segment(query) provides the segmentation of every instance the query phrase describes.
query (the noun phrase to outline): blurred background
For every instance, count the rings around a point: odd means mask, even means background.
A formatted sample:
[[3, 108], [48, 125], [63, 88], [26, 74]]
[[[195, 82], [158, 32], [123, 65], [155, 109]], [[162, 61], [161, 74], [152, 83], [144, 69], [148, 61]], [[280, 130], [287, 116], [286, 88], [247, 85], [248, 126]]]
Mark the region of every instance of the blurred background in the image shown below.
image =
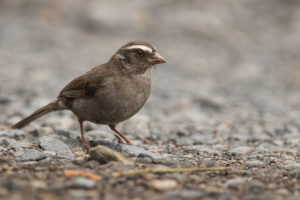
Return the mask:
[[300, 2], [296, 0], [229, 0], [225, 1], [209, 0], [192, 0], [188, 1], [168, 0], [139, 1], [109, 0], [53, 0], [49, 1], [31, 0], [0, 0], [0, 98], [2, 115], [0, 119], [2, 123], [12, 123], [6, 118], [19, 113], [22, 116], [31, 112], [48, 101], [55, 98], [59, 92], [69, 81], [87, 71], [94, 66], [106, 62], [118, 48], [132, 40], [144, 40], [152, 43], [167, 60], [167, 64], [158, 66], [154, 76], [152, 95], [142, 112], [150, 116], [152, 120], [172, 125], [177, 124], [216, 124], [222, 121], [249, 121], [254, 120], [271, 121], [274, 125], [278, 122], [285, 126], [284, 122], [299, 124], [300, 92]]
[[[204, 199], [282, 199], [288, 199], [292, 195], [299, 199], [300, 183], [300, 19], [300, 0], [292, 0], [147, 0], [0, 0], [0, 199], [50, 199], [122, 199]], [[103, 165], [91, 160], [87, 162], [76, 138], [79, 134], [79, 127], [74, 115], [66, 111], [52, 113], [38, 120], [21, 130], [8, 130], [7, 128], [40, 107], [53, 100], [67, 83], [95, 66], [106, 62], [123, 45], [133, 40], [143, 40], [152, 43], [166, 60], [166, 64], [157, 66], [154, 76], [151, 96], [140, 113], [117, 127], [137, 146], [125, 146], [139, 167], [188, 167], [245, 166], [245, 171], [184, 173], [150, 175], [115, 179], [109, 176], [113, 172], [131, 168], [113, 162]], [[102, 141], [109, 146], [115, 139], [111, 131], [102, 126], [85, 123], [86, 137], [88, 141]], [[104, 179], [97, 182], [77, 181], [63, 175], [62, 169], [75, 169], [93, 171]], [[175, 190], [172, 185], [167, 192], [162, 192], [167, 184], [160, 182], [155, 190], [148, 186], [153, 181], [176, 180]], [[69, 160], [58, 159], [61, 152], [72, 156]], [[46, 138], [49, 149], [41, 145], [41, 138]]]

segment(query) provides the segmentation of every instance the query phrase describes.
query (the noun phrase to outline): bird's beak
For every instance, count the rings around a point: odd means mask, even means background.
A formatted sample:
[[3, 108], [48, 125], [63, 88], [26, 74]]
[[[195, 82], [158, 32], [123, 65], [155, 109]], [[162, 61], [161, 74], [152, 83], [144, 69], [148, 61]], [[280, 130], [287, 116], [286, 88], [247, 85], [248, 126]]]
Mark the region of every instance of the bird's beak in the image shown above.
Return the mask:
[[166, 63], [166, 61], [161, 55], [156, 52], [155, 53], [154, 55], [153, 55], [148, 59], [149, 63], [154, 64]]

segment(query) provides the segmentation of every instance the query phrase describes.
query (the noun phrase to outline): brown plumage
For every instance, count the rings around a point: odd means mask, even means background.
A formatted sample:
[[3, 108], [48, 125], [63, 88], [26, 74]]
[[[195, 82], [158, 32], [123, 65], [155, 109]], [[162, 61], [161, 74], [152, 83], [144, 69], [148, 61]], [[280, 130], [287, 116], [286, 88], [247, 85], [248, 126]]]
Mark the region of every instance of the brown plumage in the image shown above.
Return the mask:
[[[83, 121], [89, 121], [98, 124], [106, 124], [118, 135], [125, 140], [129, 144], [133, 143], [115, 128], [118, 123], [128, 119], [138, 112], [142, 107], [148, 98], [151, 90], [151, 72], [154, 65], [165, 62], [164, 58], [159, 55], [154, 47], [148, 43], [144, 42], [130, 42], [119, 49], [106, 64], [97, 66], [93, 68], [85, 74], [76, 78], [64, 87], [58, 96], [56, 100], [39, 109], [29, 116], [11, 127], [14, 128], [21, 128], [36, 119], [50, 112], [60, 110], [71, 110], [77, 117], [80, 125], [81, 133], [81, 140], [83, 148], [88, 151], [90, 147], [85, 140], [83, 129]], [[122, 140], [118, 138], [120, 143]]]

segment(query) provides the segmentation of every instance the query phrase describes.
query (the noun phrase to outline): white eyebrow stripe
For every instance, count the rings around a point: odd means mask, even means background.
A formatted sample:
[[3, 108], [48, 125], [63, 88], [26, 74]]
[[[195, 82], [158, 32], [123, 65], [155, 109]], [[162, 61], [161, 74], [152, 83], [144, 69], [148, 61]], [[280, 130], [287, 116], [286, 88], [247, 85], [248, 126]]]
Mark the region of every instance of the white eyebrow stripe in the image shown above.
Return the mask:
[[148, 52], [152, 53], [152, 49], [150, 47], [143, 45], [133, 45], [125, 48], [128, 49], [140, 49], [144, 51], [148, 51]]

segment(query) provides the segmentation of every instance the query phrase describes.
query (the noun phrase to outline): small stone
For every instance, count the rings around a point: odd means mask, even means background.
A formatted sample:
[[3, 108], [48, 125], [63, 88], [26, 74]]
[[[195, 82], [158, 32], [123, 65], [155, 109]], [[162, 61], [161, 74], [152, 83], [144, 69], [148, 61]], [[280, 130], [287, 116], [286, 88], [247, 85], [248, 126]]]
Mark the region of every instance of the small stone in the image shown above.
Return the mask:
[[202, 164], [206, 167], [213, 167], [215, 164], [215, 160], [214, 160], [210, 158], [205, 158], [207, 159], [204, 159]]
[[67, 194], [72, 198], [70, 199], [77, 200], [91, 200], [102, 199], [99, 196], [99, 195], [98, 191], [88, 190], [85, 191], [76, 189], [69, 189], [67, 192]]
[[178, 183], [176, 181], [172, 179], [168, 179], [160, 180], [157, 179], [155, 180], [150, 181], [149, 186], [154, 189], [160, 191], [170, 190], [178, 187]]
[[25, 182], [19, 179], [15, 178], [11, 178], [0, 182], [1, 189], [2, 188], [4, 188], [10, 191], [10, 192], [18, 190], [24, 187], [26, 184]]
[[246, 160], [246, 165], [248, 168], [257, 167], [263, 167], [264, 165], [265, 164], [261, 161], [257, 160], [248, 160], [247, 162]]
[[46, 190], [47, 188], [47, 184], [46, 183], [42, 181], [41, 181], [34, 180], [30, 181], [30, 184], [33, 189], [40, 190]]
[[278, 189], [274, 192], [277, 194], [285, 196], [289, 195], [289, 191], [288, 190], [284, 188], [279, 188], [281, 189]]
[[120, 145], [120, 151], [129, 157], [148, 157], [154, 160], [157, 160], [162, 158], [161, 154], [157, 153], [155, 153], [151, 152], [139, 147], [135, 146], [127, 145], [128, 144], [124, 144]]
[[7, 136], [11, 138], [14, 137], [24, 136], [26, 133], [25, 134], [24, 130], [20, 129], [10, 129], [8, 130], [0, 130], [0, 136]]
[[4, 146], [8, 146], [10, 144], [7, 139], [3, 139], [0, 144]]
[[15, 149], [20, 150], [26, 148], [30, 148], [32, 145], [33, 144], [27, 141], [28, 140], [23, 140], [19, 141], [14, 139], [7, 138], [2, 140], [2, 144], [5, 146], [9, 146], [14, 148]]
[[243, 184], [247, 181], [245, 179], [241, 178], [233, 178], [235, 179], [231, 179], [227, 180], [226, 185], [227, 183], [228, 187], [235, 188], [241, 187], [239, 186]]
[[96, 160], [101, 163], [103, 164], [107, 163], [111, 161], [120, 161], [124, 163], [125, 164], [133, 165], [134, 163], [128, 158], [122, 154], [107, 147], [106, 147], [99, 145], [97, 147], [93, 148], [89, 151], [90, 159]]
[[299, 179], [300, 179], [300, 168], [298, 168], [296, 174], [296, 178]]
[[31, 149], [25, 149], [23, 153], [19, 158], [19, 159], [21, 162], [34, 161], [38, 161], [46, 158], [47, 156], [46, 154], [41, 152], [37, 150]]
[[200, 145], [195, 145], [194, 147], [193, 145], [193, 150], [197, 153], [206, 153], [211, 154], [215, 152], [215, 150], [214, 152], [211, 148]]
[[100, 139], [96, 140], [93, 140], [89, 141], [90, 145], [93, 147], [95, 147], [99, 145], [105, 146], [111, 148], [113, 148], [115, 145], [111, 139]]
[[74, 178], [69, 184], [68, 187], [71, 188], [77, 188], [88, 189], [92, 189], [96, 186], [96, 182], [95, 181], [88, 178], [82, 177], [78, 177]]
[[239, 146], [241, 147], [237, 147], [235, 148], [230, 150], [229, 152], [233, 155], [238, 155], [250, 153], [252, 150], [253, 152], [253, 148], [252, 148], [248, 146]]
[[193, 136], [192, 138], [195, 145], [203, 144], [207, 144], [209, 140], [210, 140], [212, 139], [207, 137], [209, 136], [203, 135], [196, 135], [198, 136]]
[[285, 163], [278, 166], [280, 169], [289, 170], [296, 169], [294, 168], [299, 168], [300, 166], [300, 164], [295, 162], [296, 161], [289, 160], [288, 159]]
[[139, 157], [135, 159], [135, 162], [144, 164], [148, 164], [152, 163], [152, 159], [148, 157]]
[[69, 145], [67, 145], [61, 141], [53, 137], [49, 136], [44, 136], [39, 138], [40, 144], [41, 147], [46, 151], [53, 152], [55, 153], [55, 157], [60, 158], [72, 159], [75, 157], [74, 155], [68, 146]]

